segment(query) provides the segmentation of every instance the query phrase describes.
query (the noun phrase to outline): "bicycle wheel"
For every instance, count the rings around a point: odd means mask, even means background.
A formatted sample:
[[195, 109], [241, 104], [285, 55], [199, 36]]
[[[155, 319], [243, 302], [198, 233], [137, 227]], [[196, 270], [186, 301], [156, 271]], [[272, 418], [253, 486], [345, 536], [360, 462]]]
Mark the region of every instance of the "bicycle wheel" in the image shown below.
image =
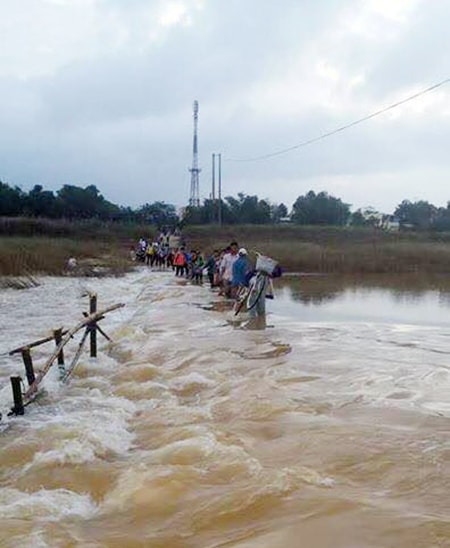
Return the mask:
[[250, 310], [254, 308], [263, 294], [266, 284], [266, 276], [263, 272], [259, 272], [256, 277], [256, 279], [253, 285], [250, 290], [247, 300], [247, 310]]
[[247, 287], [241, 287], [238, 292], [235, 303], [234, 302], [233, 311], [235, 316], [238, 315], [247, 299], [250, 289]]

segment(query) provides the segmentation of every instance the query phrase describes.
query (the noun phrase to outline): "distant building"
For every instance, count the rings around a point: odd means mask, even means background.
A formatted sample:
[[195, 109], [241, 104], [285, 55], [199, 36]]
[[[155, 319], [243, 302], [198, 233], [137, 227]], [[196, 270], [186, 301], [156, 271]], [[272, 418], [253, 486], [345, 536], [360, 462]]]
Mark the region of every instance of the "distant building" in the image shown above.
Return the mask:
[[361, 213], [367, 224], [371, 225], [376, 228], [386, 231], [398, 231], [400, 228], [400, 222], [398, 218], [393, 215], [389, 214], [384, 214], [374, 210], [371, 207], [361, 212]]
[[289, 216], [285, 217], [281, 217], [279, 220], [279, 223], [283, 224], [287, 224], [292, 223], [292, 218]]
[[398, 218], [393, 215], [383, 215], [380, 228], [384, 230], [394, 232], [399, 230], [400, 228], [400, 222]]

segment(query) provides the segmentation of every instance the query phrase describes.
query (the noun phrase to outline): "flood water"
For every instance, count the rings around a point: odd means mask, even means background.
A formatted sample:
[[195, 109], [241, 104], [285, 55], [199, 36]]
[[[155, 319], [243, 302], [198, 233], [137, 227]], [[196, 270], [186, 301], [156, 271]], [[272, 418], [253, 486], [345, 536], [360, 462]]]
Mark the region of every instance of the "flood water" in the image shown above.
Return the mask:
[[[268, 303], [267, 330], [250, 330], [232, 321], [229, 307], [207, 288], [190, 286], [168, 274], [141, 270], [119, 279], [83, 280], [71, 278], [42, 279], [39, 288], [0, 291], [0, 409], [0, 547], [175, 548], [444, 548], [450, 546], [450, 292], [446, 280], [361, 280], [318, 277], [285, 278], [276, 285], [276, 299]], [[53, 328], [74, 326], [87, 306], [85, 290], [97, 291], [100, 307], [124, 301], [126, 307], [107, 316], [102, 326], [115, 342], [101, 341], [99, 359], [91, 360], [85, 353], [70, 383], [61, 387], [55, 370], [50, 372], [39, 399], [27, 408], [24, 417], [9, 418], [5, 416], [12, 403], [8, 376], [23, 372], [19, 356], [7, 356], [10, 349], [46, 335]], [[33, 350], [37, 368], [54, 347]], [[75, 352], [78, 338], [67, 352], [66, 360]]]

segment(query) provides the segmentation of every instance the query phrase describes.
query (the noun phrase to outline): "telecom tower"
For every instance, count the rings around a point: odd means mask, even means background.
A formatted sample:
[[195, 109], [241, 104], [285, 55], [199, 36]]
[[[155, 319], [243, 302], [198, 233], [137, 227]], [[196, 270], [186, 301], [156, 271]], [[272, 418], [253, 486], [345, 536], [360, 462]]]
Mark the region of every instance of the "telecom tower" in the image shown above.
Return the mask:
[[189, 170], [191, 174], [191, 179], [190, 194], [189, 205], [193, 207], [200, 207], [199, 186], [199, 174], [201, 170], [198, 166], [198, 109], [199, 111], [198, 101], [196, 100], [193, 104], [194, 129], [193, 140], [193, 159], [192, 166]]

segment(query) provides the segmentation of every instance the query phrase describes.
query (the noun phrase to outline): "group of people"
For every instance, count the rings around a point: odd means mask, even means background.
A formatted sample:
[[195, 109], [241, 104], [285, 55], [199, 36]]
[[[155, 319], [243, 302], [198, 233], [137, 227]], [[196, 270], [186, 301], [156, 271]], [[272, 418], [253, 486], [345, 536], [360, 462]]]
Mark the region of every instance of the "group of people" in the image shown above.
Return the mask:
[[184, 276], [189, 279], [198, 284], [203, 283], [203, 273], [205, 266], [205, 260], [203, 255], [200, 251], [192, 250], [188, 253], [183, 245], [175, 250], [174, 254], [172, 267], [175, 272], [175, 276], [183, 277]]
[[[239, 247], [238, 242], [232, 241], [226, 248], [214, 250], [210, 255], [206, 256], [198, 250], [192, 248], [189, 252], [179, 236], [180, 244], [173, 248], [171, 244], [176, 243], [169, 238], [161, 237], [152, 243], [148, 243], [142, 237], [138, 243], [136, 256], [140, 256], [142, 261], [150, 266], [165, 267], [173, 270], [176, 277], [185, 278], [196, 284], [202, 284], [205, 274], [211, 288], [219, 288], [219, 294], [232, 299], [237, 297], [240, 288], [250, 286], [256, 273], [255, 267], [252, 263], [245, 248]], [[264, 291], [264, 297], [272, 298], [272, 285], [269, 276], [267, 290]]]
[[219, 294], [233, 299], [236, 295], [237, 291], [240, 286], [248, 286], [251, 277], [253, 273], [253, 267], [249, 259], [247, 250], [243, 247], [239, 248], [238, 242], [232, 241], [228, 247], [220, 251], [215, 251], [213, 255], [215, 259], [215, 286], [220, 288]]
[[[173, 236], [162, 233], [159, 237], [150, 242], [144, 238], [140, 238], [136, 246], [132, 246], [131, 255], [132, 260], [140, 261], [151, 267], [172, 268], [177, 277], [185, 277], [198, 284], [203, 283], [204, 273], [207, 277], [210, 286], [220, 288], [220, 293], [231, 298], [237, 287], [248, 283], [248, 276], [252, 269], [247, 250], [239, 247], [236, 241], [231, 242], [229, 246], [221, 250], [216, 249], [209, 256], [205, 256], [201, 251], [193, 249], [188, 251], [185, 245], [173, 246]], [[180, 240], [179, 234], [175, 239]]]
[[157, 238], [152, 241], [148, 241], [142, 237], [139, 240], [136, 246], [132, 246], [130, 250], [131, 258], [132, 260], [142, 262], [152, 267], [156, 266], [160, 268], [165, 267], [170, 267], [173, 265], [174, 253], [174, 247], [178, 246], [180, 237], [178, 231], [162, 231]]
[[247, 251], [243, 248], [239, 249], [237, 242], [232, 242], [226, 249], [220, 250], [216, 250], [210, 255], [206, 257], [198, 250], [187, 251], [184, 245], [174, 251], [173, 266], [176, 276], [185, 276], [190, 279], [195, 283], [203, 283], [203, 274], [206, 274], [211, 288], [219, 287], [221, 294], [231, 297], [233, 288], [245, 282], [245, 277], [251, 270], [251, 266], [247, 255]]

